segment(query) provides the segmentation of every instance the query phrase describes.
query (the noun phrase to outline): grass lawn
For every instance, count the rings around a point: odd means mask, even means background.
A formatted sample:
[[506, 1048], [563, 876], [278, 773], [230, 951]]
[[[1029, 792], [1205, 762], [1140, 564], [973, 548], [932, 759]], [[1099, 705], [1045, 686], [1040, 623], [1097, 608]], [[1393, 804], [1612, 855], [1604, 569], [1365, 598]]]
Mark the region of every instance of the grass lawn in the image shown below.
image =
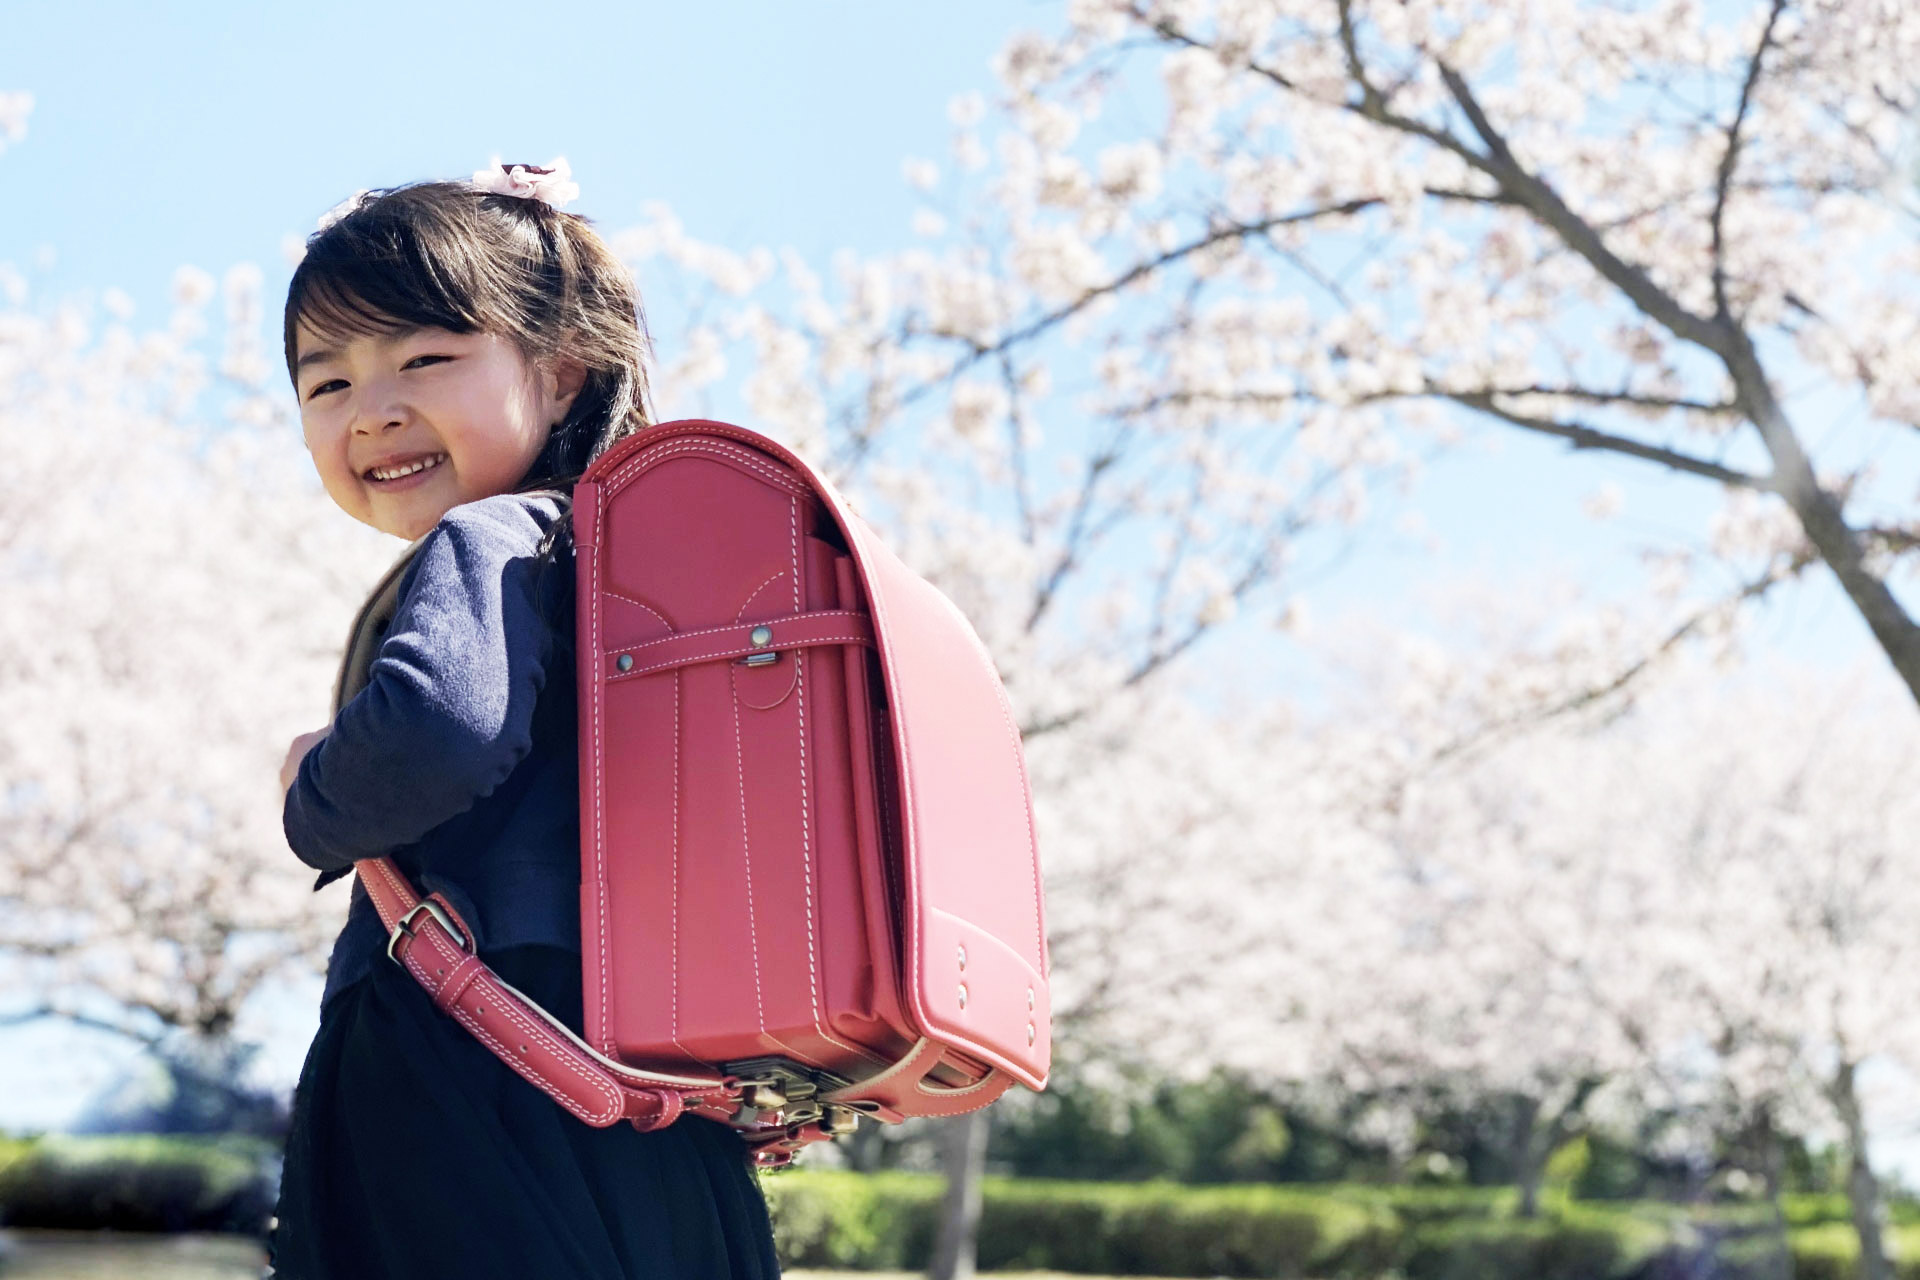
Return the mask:
[[232, 1280], [239, 1277], [260, 1278], [265, 1264], [265, 1252], [252, 1240], [228, 1236], [206, 1235], [153, 1236], [128, 1234], [26, 1231], [3, 1233], [7, 1247], [0, 1249], [0, 1276], [7, 1280], [173, 1280]]
[[[3, 1233], [10, 1247], [0, 1250], [0, 1276], [7, 1280], [183, 1280], [255, 1280], [262, 1275], [265, 1252], [251, 1240], [227, 1236], [201, 1235], [159, 1236], [28, 1231]], [[919, 1280], [919, 1272], [843, 1272], [794, 1269], [784, 1273], [786, 1280]], [[1067, 1280], [1059, 1272], [996, 1273], [1000, 1280]], [[1076, 1276], [1071, 1280], [1100, 1280], [1092, 1277]]]

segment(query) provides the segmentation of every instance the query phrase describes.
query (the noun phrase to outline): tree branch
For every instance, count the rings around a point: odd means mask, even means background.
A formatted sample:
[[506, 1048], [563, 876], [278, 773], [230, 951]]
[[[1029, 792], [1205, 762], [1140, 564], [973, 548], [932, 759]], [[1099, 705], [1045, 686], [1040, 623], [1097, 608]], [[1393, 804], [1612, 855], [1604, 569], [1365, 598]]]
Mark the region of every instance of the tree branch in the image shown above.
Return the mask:
[[[1565, 423], [1522, 413], [1497, 403], [1505, 397], [1552, 396], [1587, 400], [1598, 405], [1621, 405], [1706, 412], [1735, 412], [1733, 405], [1685, 399], [1608, 393], [1573, 387], [1536, 386], [1448, 392], [1430, 383], [1421, 392], [1387, 392], [1363, 398], [1356, 404], [1370, 404], [1424, 396], [1451, 401], [1522, 429], [1566, 440], [1577, 450], [1601, 450], [1635, 457], [1732, 486], [1763, 492], [1779, 492], [1771, 477], [1752, 474], [1661, 446], [1654, 445], [1578, 423]], [[1255, 392], [1218, 393], [1169, 392], [1113, 410], [1117, 417], [1139, 417], [1169, 406], [1216, 404], [1227, 407], [1261, 407], [1275, 411], [1313, 398], [1296, 393]]]
[[1620, 258], [1607, 245], [1590, 223], [1573, 210], [1544, 179], [1526, 169], [1513, 154], [1504, 136], [1494, 126], [1464, 78], [1447, 63], [1436, 62], [1439, 74], [1486, 150], [1484, 157], [1475, 153], [1472, 161], [1564, 240], [1566, 244], [1645, 313], [1682, 338], [1723, 356], [1730, 349], [1727, 326], [1689, 311], [1673, 295], [1656, 285], [1643, 269]]
[[1920, 530], [1883, 526], [1868, 526], [1853, 530], [1856, 535], [1896, 553], [1920, 550]]
[[1674, 470], [1701, 476], [1727, 485], [1764, 492], [1779, 492], [1779, 486], [1772, 477], [1744, 472], [1673, 450], [1652, 445], [1576, 423], [1565, 423], [1520, 413], [1497, 404], [1495, 397], [1507, 393], [1455, 392], [1439, 393], [1442, 397], [1522, 429], [1566, 440], [1577, 450], [1603, 450], [1654, 462]]
[[58, 1019], [83, 1028], [110, 1033], [133, 1041], [149, 1049], [157, 1049], [164, 1039], [162, 1034], [138, 1031], [126, 1025], [50, 1004], [44, 1004], [27, 1009], [0, 1016], [0, 1027], [20, 1026], [47, 1019]]
[[1689, 639], [1712, 618], [1735, 609], [1766, 594], [1771, 588], [1800, 574], [1819, 557], [1810, 548], [1769, 569], [1731, 595], [1700, 610], [1686, 619], [1651, 649], [1608, 680], [1542, 707], [1496, 720], [1446, 744], [1427, 759], [1427, 768], [1439, 765], [1470, 750], [1495, 742], [1517, 731], [1596, 704], [1626, 688], [1633, 681]]
[[1762, 62], [1772, 43], [1777, 23], [1788, 0], [1773, 0], [1759, 44], [1749, 63], [1734, 118], [1727, 128], [1727, 140], [1717, 173], [1715, 200], [1711, 215], [1712, 281], [1717, 317], [1724, 322], [1731, 322], [1732, 318], [1726, 291], [1723, 221], [1741, 145], [1741, 134], [1761, 72]]

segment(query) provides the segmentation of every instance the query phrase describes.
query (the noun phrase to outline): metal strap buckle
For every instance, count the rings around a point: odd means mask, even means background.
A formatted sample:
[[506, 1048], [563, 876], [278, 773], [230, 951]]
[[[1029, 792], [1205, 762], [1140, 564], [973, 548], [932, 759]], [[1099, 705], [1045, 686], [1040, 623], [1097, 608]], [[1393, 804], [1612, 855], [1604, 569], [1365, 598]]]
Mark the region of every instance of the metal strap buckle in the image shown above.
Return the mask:
[[387, 947], [388, 959], [400, 963], [394, 951], [401, 936], [414, 937], [410, 926], [415, 916], [424, 911], [433, 917], [456, 941], [462, 950], [471, 953], [472, 949], [470, 942], [439, 904], [429, 899], [423, 899], [401, 917], [392, 929]]

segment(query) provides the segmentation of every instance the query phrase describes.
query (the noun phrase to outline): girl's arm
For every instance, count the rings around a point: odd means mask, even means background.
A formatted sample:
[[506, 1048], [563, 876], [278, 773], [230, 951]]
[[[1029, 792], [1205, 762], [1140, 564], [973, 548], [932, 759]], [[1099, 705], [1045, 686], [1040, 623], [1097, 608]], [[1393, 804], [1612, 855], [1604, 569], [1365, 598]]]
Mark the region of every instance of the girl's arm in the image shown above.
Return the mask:
[[532, 511], [511, 497], [460, 506], [449, 512], [420, 549], [396, 617], [376, 656], [368, 686], [343, 707], [329, 731], [302, 759], [285, 798], [284, 822], [288, 843], [301, 860], [324, 872], [343, 870], [360, 858], [390, 854], [464, 811], [503, 782], [530, 748], [533, 713], [552, 647], [552, 631], [538, 607], [538, 541], [544, 530]]

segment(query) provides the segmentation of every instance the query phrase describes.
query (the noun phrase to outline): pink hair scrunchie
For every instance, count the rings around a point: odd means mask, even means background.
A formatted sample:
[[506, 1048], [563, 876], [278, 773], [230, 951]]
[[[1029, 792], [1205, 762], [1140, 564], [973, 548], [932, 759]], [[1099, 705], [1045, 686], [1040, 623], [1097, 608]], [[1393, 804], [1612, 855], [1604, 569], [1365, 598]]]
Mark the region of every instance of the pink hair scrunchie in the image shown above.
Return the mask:
[[474, 172], [472, 181], [481, 189], [490, 193], [540, 200], [556, 210], [578, 197], [579, 185], [572, 181], [570, 167], [564, 157], [557, 157], [545, 167], [520, 164], [506, 165], [496, 157], [488, 168]]

